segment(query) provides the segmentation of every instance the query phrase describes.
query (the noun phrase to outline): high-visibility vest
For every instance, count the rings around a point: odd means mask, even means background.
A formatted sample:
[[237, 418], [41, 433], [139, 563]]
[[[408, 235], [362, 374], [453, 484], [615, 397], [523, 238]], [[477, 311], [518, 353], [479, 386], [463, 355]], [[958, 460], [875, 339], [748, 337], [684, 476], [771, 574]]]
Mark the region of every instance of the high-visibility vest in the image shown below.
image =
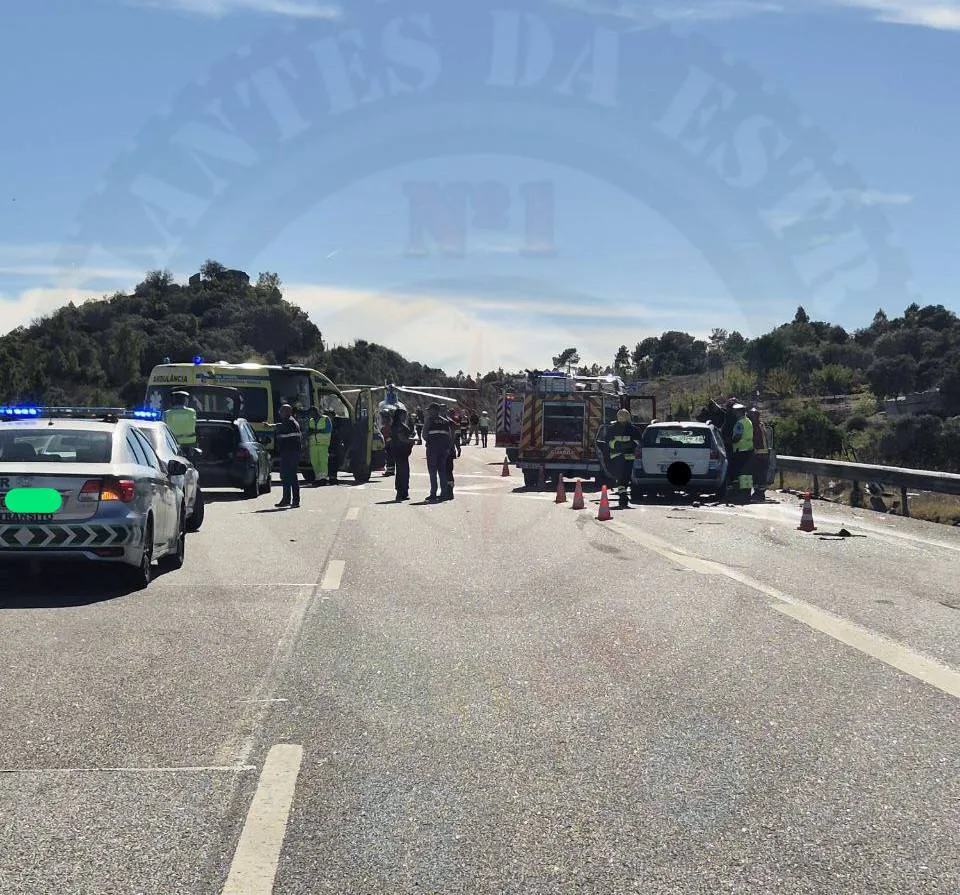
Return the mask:
[[180, 445], [184, 446], [195, 445], [197, 440], [196, 431], [196, 411], [189, 407], [175, 407], [164, 412], [164, 421]]
[[749, 418], [744, 417], [735, 424], [733, 435], [733, 447], [735, 452], [740, 452], [749, 451], [754, 449], [753, 433], [753, 425]]
[[318, 419], [309, 419], [309, 431], [319, 440], [330, 437], [333, 429], [332, 420], [326, 416], [322, 416]]
[[488, 416], [482, 416], [479, 421], [479, 428], [482, 430], [488, 429], [490, 424], [490, 420]]
[[621, 455], [627, 460], [634, 460], [635, 456], [634, 452], [638, 440], [635, 435], [627, 433], [617, 433], [615, 429], [623, 424], [615, 424], [614, 429], [614, 433], [608, 442], [611, 460], [619, 458]]

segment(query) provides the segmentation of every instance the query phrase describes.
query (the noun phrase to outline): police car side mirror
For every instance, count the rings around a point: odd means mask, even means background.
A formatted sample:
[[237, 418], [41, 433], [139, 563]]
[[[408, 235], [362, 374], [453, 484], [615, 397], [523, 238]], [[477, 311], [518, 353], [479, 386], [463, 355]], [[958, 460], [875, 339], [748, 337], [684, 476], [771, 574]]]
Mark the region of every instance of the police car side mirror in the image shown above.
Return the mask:
[[179, 460], [171, 459], [167, 465], [167, 469], [168, 475], [172, 477], [185, 475], [187, 471], [187, 468], [185, 464]]

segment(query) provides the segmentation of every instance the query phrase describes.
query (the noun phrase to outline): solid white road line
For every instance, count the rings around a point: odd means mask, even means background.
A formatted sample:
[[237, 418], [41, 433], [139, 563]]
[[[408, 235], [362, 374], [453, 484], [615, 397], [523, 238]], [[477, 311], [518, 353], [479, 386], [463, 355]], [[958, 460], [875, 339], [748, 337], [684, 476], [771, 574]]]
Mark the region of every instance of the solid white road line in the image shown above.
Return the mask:
[[281, 851], [294, 796], [296, 783], [303, 757], [303, 747], [298, 745], [275, 745], [269, 752], [260, 777], [259, 783], [245, 822], [226, 884], [222, 895], [272, 895]]
[[346, 520], [350, 521], [354, 521], [358, 519], [360, 508], [358, 507], [352, 507], [347, 510], [346, 516]]
[[235, 773], [256, 770], [256, 765], [235, 765], [233, 766], [181, 766], [159, 767], [115, 767], [97, 768], [93, 767], [81, 768], [44, 768], [0, 769], [0, 774], [63, 773], [165, 773], [188, 772], [228, 772]]
[[960, 671], [916, 651], [879, 633], [863, 627], [803, 601], [789, 596], [721, 563], [691, 555], [683, 549], [623, 522], [613, 520], [606, 522], [595, 522], [599, 526], [611, 529], [671, 561], [699, 574], [725, 576], [771, 598], [777, 611], [897, 669], [950, 695], [960, 699]]
[[345, 569], [345, 562], [341, 560], [331, 560], [328, 564], [321, 582], [321, 589], [327, 591], [339, 589]]

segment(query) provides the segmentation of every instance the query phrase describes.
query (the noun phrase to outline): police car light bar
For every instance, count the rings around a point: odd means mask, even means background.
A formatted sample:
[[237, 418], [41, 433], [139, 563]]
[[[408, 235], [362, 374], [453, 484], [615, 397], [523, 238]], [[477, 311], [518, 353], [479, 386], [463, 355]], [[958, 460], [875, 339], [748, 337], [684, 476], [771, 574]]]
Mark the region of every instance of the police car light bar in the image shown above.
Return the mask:
[[44, 418], [48, 419], [63, 418], [105, 419], [134, 418], [148, 420], [162, 419], [162, 412], [149, 409], [138, 409], [131, 412], [125, 408], [107, 407], [75, 406], [71, 407], [61, 406], [25, 405], [21, 406], [0, 406], [0, 417], [7, 420], [16, 419]]

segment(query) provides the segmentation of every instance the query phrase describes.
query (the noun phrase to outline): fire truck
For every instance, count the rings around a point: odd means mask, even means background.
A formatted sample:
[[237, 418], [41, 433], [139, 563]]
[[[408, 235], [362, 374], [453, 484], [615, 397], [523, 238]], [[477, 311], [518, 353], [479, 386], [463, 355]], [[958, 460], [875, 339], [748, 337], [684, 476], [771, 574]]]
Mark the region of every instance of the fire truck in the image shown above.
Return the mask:
[[635, 422], [644, 427], [656, 417], [656, 397], [636, 394], [635, 389], [616, 376], [594, 377], [575, 376], [562, 372], [544, 372], [534, 371], [524, 380], [517, 380], [503, 388], [497, 412], [496, 446], [506, 448], [508, 460], [521, 469], [526, 487], [536, 486], [540, 479], [554, 481], [560, 477], [595, 478], [599, 484], [606, 481], [601, 458], [598, 454], [597, 437], [623, 407], [628, 409]]

